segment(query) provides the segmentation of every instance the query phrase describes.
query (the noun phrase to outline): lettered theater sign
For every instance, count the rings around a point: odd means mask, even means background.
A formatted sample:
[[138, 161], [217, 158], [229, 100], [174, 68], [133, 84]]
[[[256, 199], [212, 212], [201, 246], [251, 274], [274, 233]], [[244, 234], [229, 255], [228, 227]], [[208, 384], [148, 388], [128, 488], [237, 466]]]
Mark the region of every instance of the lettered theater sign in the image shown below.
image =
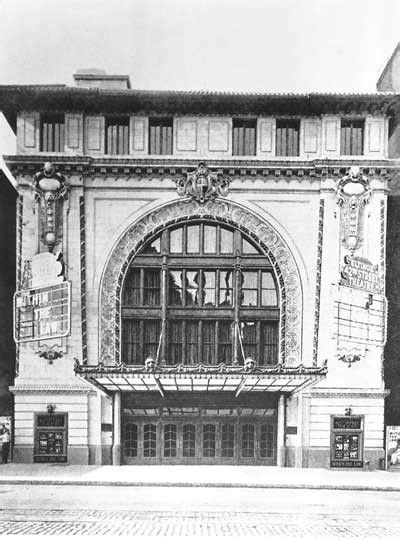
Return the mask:
[[44, 252], [34, 256], [31, 261], [25, 261], [24, 278], [23, 283], [25, 287], [14, 294], [14, 340], [18, 343], [66, 337], [70, 331], [71, 282], [64, 280], [64, 264], [61, 252], [56, 255]]
[[340, 285], [362, 290], [372, 294], [383, 294], [383, 281], [379, 271], [379, 266], [375, 265], [365, 258], [358, 257], [344, 256], [344, 264], [341, 271], [341, 276]]
[[70, 331], [70, 303], [71, 287], [70, 282], [64, 281], [59, 284], [18, 291], [14, 297], [14, 339], [16, 343], [42, 340], [65, 337]]

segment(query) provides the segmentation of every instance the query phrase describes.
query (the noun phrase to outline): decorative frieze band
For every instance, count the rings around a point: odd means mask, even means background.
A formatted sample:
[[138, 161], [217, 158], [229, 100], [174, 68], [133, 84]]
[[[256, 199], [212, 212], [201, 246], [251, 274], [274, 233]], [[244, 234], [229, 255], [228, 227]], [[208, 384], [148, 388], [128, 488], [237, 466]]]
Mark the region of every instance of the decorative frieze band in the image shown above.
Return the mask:
[[[164, 178], [178, 179], [186, 176], [188, 172], [195, 170], [205, 159], [193, 160], [186, 160], [169, 157], [161, 159], [124, 157], [120, 158], [93, 158], [85, 156], [72, 158], [68, 156], [51, 156], [51, 160], [56, 166], [58, 171], [67, 177], [72, 174], [78, 174], [84, 177], [89, 177], [95, 175], [111, 175], [140, 177], [157, 176]], [[344, 176], [355, 161], [344, 160], [330, 161], [320, 160], [297, 161], [285, 160], [262, 160], [258, 159], [238, 160], [234, 159], [224, 160], [215, 160], [207, 156], [206, 160], [208, 166], [213, 173], [229, 177], [233, 179], [248, 176], [279, 179], [284, 176], [288, 181], [306, 177], [315, 180], [329, 176], [336, 177]], [[34, 175], [38, 169], [49, 156], [44, 155], [5, 156], [6, 163], [14, 175]], [[369, 176], [382, 177], [398, 172], [400, 168], [384, 160], [371, 160], [365, 159], [360, 165], [361, 174]]]
[[322, 255], [323, 241], [324, 215], [324, 208], [325, 202], [323, 198], [320, 201], [319, 213], [318, 230], [317, 262], [316, 275], [315, 309], [314, 318], [314, 327], [313, 350], [313, 365], [316, 366], [318, 359], [319, 324], [320, 312], [320, 302], [321, 280]]
[[81, 289], [81, 317], [82, 339], [82, 361], [85, 365], [87, 361], [87, 329], [86, 306], [86, 247], [85, 224], [85, 199], [83, 195], [79, 199], [80, 223], [80, 259]]
[[10, 390], [14, 395], [18, 394], [27, 393], [50, 394], [88, 394], [94, 391], [90, 386], [76, 385], [38, 384], [19, 384], [14, 386], [10, 386]]

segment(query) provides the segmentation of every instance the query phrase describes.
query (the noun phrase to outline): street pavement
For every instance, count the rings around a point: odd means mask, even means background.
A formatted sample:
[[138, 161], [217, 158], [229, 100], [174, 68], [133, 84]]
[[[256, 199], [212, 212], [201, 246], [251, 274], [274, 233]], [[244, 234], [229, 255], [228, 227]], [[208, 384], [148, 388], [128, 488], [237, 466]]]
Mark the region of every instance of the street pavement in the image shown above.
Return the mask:
[[343, 471], [270, 467], [224, 466], [77, 466], [65, 464], [10, 464], [0, 466], [0, 535], [33, 535], [174, 536], [259, 536], [274, 538], [400, 538], [400, 471]]
[[245, 466], [183, 466], [179, 465], [101, 466], [90, 466], [59, 464], [19, 464], [12, 463], [0, 466], [0, 484], [96, 485], [164, 486], [242, 487], [265, 488], [293, 488], [355, 490], [400, 491], [400, 471], [383, 471], [315, 469]]
[[270, 538], [355, 538], [360, 539], [385, 538], [396, 539], [400, 537], [399, 492], [387, 492], [290, 489], [194, 487], [134, 487], [126, 485], [116, 486], [23, 485], [2, 484], [0, 488], [0, 535], [90, 535], [113, 536], [254, 536]]

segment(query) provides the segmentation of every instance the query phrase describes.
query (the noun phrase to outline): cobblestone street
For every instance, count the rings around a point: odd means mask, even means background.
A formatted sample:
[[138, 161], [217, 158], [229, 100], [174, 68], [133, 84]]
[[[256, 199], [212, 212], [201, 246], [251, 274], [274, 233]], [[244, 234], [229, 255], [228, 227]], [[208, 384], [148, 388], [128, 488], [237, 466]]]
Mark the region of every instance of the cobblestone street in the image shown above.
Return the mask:
[[171, 536], [260, 536], [278, 538], [400, 538], [400, 517], [398, 513], [400, 493], [366, 493], [289, 489], [171, 488], [142, 488], [38, 486], [4, 486], [0, 491], [0, 535], [58, 535]]
[[312, 515], [281, 513], [237, 512], [185, 512], [179, 515], [175, 512], [129, 512], [42, 510], [41, 509], [20, 512], [0, 511], [0, 534], [41, 535], [82, 535], [189, 536], [193, 535], [212, 536], [259, 536], [285, 538], [398, 538], [400, 534], [400, 521], [389, 523], [384, 519], [366, 519], [359, 516], [348, 516], [320, 514]]

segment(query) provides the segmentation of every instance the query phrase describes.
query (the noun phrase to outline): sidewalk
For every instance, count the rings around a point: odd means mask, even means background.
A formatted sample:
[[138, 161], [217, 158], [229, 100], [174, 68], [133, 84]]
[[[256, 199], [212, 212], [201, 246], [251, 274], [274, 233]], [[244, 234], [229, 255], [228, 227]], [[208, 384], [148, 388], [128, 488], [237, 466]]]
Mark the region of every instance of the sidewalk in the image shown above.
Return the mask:
[[275, 488], [356, 490], [389, 491], [400, 491], [400, 471], [338, 471], [322, 469], [306, 469], [248, 466], [184, 466], [176, 465], [148, 466], [144, 465], [134, 466], [94, 466], [51, 464], [10, 464], [0, 466], [0, 484], [62, 485], [107, 486], [160, 486]]

